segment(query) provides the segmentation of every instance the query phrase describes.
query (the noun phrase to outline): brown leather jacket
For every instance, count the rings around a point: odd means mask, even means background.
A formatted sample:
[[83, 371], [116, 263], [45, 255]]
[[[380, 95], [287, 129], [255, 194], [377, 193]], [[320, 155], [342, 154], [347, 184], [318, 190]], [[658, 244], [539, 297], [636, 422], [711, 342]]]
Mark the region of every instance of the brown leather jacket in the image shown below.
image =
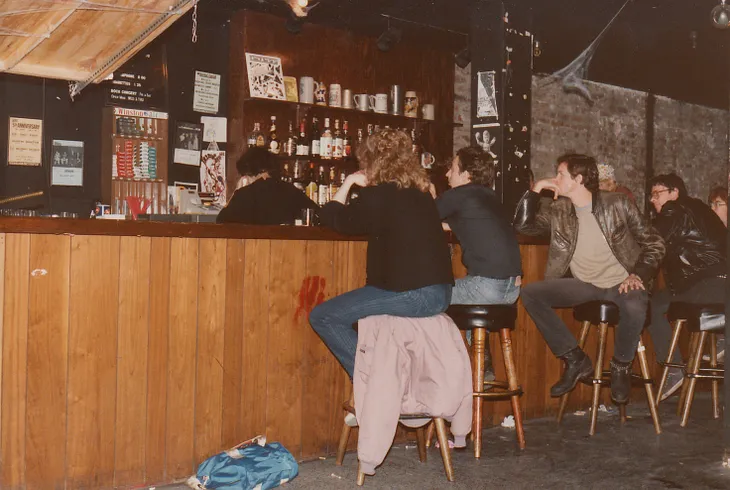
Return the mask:
[[[627, 271], [640, 277], [648, 291], [665, 253], [664, 241], [655, 229], [644, 220], [636, 206], [624, 194], [610, 192], [598, 191], [594, 196], [593, 214], [611, 250], [616, 258]], [[547, 280], [566, 276], [577, 243], [578, 223], [573, 204], [569, 199], [562, 197], [548, 205], [541, 205], [540, 195], [528, 190], [518, 204], [513, 224], [518, 232], [535, 236], [550, 235], [549, 253], [545, 276]]]

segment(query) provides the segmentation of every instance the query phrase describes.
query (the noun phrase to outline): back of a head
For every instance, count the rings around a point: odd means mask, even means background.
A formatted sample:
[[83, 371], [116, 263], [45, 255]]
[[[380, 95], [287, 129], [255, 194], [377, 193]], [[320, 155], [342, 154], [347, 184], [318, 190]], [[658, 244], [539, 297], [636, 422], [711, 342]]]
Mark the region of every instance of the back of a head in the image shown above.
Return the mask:
[[573, 153], [568, 153], [560, 156], [557, 160], [557, 165], [565, 163], [568, 171], [574, 180], [580, 174], [582, 177], [582, 183], [586, 189], [593, 193], [599, 191], [599, 178], [597, 165], [594, 158], [583, 154]]
[[384, 183], [394, 183], [400, 188], [407, 188], [414, 187], [424, 192], [428, 190], [430, 182], [426, 171], [421, 167], [418, 157], [413, 152], [412, 140], [404, 131], [392, 129], [383, 129], [371, 135], [358, 147], [357, 154], [360, 164], [367, 177], [369, 185], [376, 185]]
[[462, 148], [456, 152], [458, 157], [460, 170], [468, 172], [472, 183], [480, 184], [490, 188], [493, 186], [495, 170], [494, 167], [494, 159], [486, 152], [480, 148], [472, 146]]
[[687, 191], [683, 179], [673, 172], [670, 173], [657, 175], [648, 181], [648, 187], [650, 189], [656, 185], [660, 185], [665, 187], [671, 191], [676, 189], [680, 198], [687, 197]]
[[255, 176], [265, 172], [272, 177], [278, 177], [280, 173], [280, 169], [279, 162], [275, 155], [271, 154], [266, 148], [260, 147], [253, 147], [248, 149], [236, 163], [236, 167], [240, 175], [245, 176]]

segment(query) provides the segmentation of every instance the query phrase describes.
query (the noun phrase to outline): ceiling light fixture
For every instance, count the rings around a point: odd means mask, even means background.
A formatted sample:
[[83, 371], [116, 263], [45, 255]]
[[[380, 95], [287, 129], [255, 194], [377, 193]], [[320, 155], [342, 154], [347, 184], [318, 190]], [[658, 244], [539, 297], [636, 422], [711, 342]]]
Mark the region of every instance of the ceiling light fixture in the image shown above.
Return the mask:
[[299, 6], [299, 7], [304, 8], [308, 6], [309, 2], [308, 0], [298, 0], [297, 2]]
[[397, 43], [401, 41], [402, 37], [402, 30], [396, 27], [392, 27], [389, 25], [385, 32], [383, 32], [377, 40], [376, 44], [379, 50], [383, 52], [386, 52], [393, 48]]
[[711, 16], [712, 22], [714, 27], [721, 29], [725, 29], [730, 27], [730, 8], [726, 4], [726, 0], [721, 0], [721, 4], [712, 9]]

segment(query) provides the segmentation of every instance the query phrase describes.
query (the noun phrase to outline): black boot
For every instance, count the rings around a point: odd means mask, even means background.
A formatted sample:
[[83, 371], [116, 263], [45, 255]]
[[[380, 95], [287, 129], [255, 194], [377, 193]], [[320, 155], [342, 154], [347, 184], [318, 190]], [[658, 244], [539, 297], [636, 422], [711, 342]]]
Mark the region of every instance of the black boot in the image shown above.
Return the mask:
[[560, 357], [565, 362], [565, 368], [562, 377], [556, 384], [551, 387], [551, 397], [559, 397], [573, 390], [579, 380], [589, 376], [593, 373], [592, 361], [578, 346], [564, 355]]
[[610, 363], [611, 377], [611, 399], [617, 404], [624, 404], [628, 402], [631, 386], [631, 362], [621, 362], [613, 358]]

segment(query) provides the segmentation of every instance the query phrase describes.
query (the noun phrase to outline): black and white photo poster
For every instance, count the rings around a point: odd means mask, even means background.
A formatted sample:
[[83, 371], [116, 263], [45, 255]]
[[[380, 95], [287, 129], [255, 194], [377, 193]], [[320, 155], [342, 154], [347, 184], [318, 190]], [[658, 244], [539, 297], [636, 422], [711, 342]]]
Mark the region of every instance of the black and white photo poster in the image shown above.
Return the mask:
[[492, 117], [498, 118], [498, 113], [495, 90], [495, 71], [487, 71], [485, 72], [478, 72], [477, 113], [477, 117], [481, 118]]
[[83, 169], [84, 143], [80, 141], [58, 140], [53, 140], [52, 145], [51, 168], [51, 185], [62, 186], [83, 186]]
[[286, 100], [286, 95], [281, 62], [281, 58], [249, 53], [246, 53], [247, 70], [249, 83], [250, 96], [256, 98], [264, 98], [282, 100]]
[[200, 154], [202, 147], [202, 124], [178, 122], [176, 126], [176, 133], [174, 145], [174, 163], [196, 166], [200, 166]]

